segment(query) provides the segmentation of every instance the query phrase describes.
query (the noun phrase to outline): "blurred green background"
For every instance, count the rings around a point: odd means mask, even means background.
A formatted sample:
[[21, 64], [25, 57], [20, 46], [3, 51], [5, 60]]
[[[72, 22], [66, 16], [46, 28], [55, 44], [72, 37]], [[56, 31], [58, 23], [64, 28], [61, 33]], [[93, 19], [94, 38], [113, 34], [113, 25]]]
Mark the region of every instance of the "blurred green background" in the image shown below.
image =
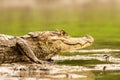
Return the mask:
[[89, 47], [89, 49], [106, 48], [111, 48], [118, 49], [120, 44], [120, 0], [0, 0], [0, 34], [18, 35], [19, 36], [26, 34], [29, 32], [38, 31], [42, 31], [59, 29], [63, 29], [67, 32], [72, 36], [79, 37], [83, 36], [87, 34], [91, 35], [95, 38], [95, 42], [93, 46]]

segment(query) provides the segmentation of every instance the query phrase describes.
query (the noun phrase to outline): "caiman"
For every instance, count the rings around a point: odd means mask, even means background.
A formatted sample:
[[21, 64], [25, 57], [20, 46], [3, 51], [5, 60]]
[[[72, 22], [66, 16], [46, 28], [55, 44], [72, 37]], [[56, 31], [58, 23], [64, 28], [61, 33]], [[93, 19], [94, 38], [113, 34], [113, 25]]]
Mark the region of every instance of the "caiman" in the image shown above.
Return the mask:
[[58, 30], [54, 31], [50, 31], [36, 32], [31, 32], [26, 35], [22, 36], [12, 36], [8, 35], [0, 34], [0, 62], [3, 63], [10, 63], [17, 62], [28, 61], [38, 63], [43, 63], [48, 61], [52, 59], [50, 58], [56, 55], [62, 52], [68, 52], [72, 50], [75, 50], [87, 47], [91, 45], [94, 41], [93, 37], [89, 36], [88, 35], [80, 38], [74, 38], [70, 36], [63, 30]]

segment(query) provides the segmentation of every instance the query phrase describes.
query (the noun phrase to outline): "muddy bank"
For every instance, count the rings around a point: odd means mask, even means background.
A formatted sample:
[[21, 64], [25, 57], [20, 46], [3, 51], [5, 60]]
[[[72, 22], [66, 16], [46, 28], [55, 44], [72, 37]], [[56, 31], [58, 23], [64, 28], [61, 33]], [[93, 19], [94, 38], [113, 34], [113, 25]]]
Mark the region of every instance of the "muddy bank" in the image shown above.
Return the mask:
[[[110, 53], [105, 53], [99, 54], [101, 53], [97, 53], [93, 54], [80, 55], [68, 56], [56, 56], [52, 58], [56, 61], [59, 61], [63, 64], [57, 64], [57, 63], [50, 65], [52, 64], [43, 64], [45, 65], [37, 64], [23, 63], [19, 63], [3, 64], [0, 65], [0, 74], [1, 80], [18, 80], [22, 79], [27, 80], [59, 80], [69, 80], [67, 79], [78, 80], [80, 79], [85, 80], [94, 80], [95, 75], [94, 77], [93, 71], [99, 71], [99, 75], [102, 74], [103, 74], [108, 71], [120, 71], [120, 58], [113, 57]], [[77, 63], [77, 65], [70, 65], [75, 63], [73, 62], [75, 61], [80, 61], [81, 59], [83, 63]], [[93, 60], [102, 61], [101, 63], [90, 63], [89, 62], [89, 60], [93, 62], [95, 61]], [[69, 65], [64, 63], [65, 61], [69, 61], [72, 62]], [[105, 55], [109, 56], [107, 60], [106, 61], [106, 56], [103, 56]], [[87, 64], [85, 61], [88, 61]], [[79, 65], [79, 64], [83, 64], [84, 65]], [[90, 64], [86, 66], [88, 63]], [[91, 66], [93, 67], [88, 67]]]
[[[18, 64], [14, 63], [16, 64], [5, 64], [1, 65], [0, 70], [0, 74], [1, 80], [3, 77], [3, 80], [8, 80], [8, 78], [12, 80], [18, 80], [20, 79], [29, 80], [33, 79], [32, 80], [40, 79], [45, 80], [51, 80], [55, 79], [53, 80], [60, 79], [80, 79], [80, 78], [84, 80], [84, 79], [87, 80], [94, 74], [90, 71], [101, 71], [99, 72], [104, 73], [103, 70], [103, 69], [106, 65], [106, 71], [111, 70], [120, 70], [120, 64], [104, 64], [96, 65], [92, 68], [90, 68], [82, 66], [74, 66], [58, 65], [53, 65], [49, 66], [45, 67], [47, 66], [43, 66], [36, 64], [25, 64], [27, 65]], [[92, 78], [91, 80], [93, 80]]]

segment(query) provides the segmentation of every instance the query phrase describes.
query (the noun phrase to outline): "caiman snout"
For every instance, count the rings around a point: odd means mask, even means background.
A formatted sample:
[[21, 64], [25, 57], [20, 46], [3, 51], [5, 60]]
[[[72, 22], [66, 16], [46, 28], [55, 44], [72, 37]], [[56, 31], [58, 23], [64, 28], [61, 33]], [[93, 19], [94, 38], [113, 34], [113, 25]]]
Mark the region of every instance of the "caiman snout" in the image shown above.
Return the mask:
[[93, 43], [94, 42], [94, 38], [92, 36], [88, 35], [87, 35], [82, 38], [90, 43]]
[[62, 40], [60, 44], [61, 48], [61, 52], [65, 52], [75, 50], [84, 48], [89, 46], [93, 44], [94, 40], [92, 36], [86, 35], [86, 36], [79, 38], [72, 38], [72, 37], [61, 39]]
[[88, 35], [87, 35], [83, 37], [74, 38], [70, 36], [64, 35], [60, 36], [62, 35], [58, 36], [52, 36], [47, 39], [51, 42], [52, 42], [52, 45], [57, 46], [60, 48], [60, 52], [68, 52], [69, 51], [81, 49], [89, 46], [93, 44], [94, 40], [94, 38], [92, 36]]
[[87, 45], [85, 44], [89, 45], [87, 44], [91, 45], [94, 41], [93, 37], [88, 35], [85, 36], [80, 38], [72, 38], [62, 39], [64, 43], [68, 44], [69, 45], [77, 45], [78, 44], [82, 46], [80, 47]]

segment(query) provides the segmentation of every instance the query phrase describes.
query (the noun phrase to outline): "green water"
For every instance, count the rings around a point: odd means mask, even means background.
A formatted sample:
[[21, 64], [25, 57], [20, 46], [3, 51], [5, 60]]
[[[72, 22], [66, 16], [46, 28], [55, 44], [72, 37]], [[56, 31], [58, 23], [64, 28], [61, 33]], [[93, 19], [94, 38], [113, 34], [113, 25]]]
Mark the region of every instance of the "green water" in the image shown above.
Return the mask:
[[[114, 64], [114, 62], [110, 62], [102, 61], [95, 59], [90, 59], [86, 60], [59, 60], [55, 62], [60, 65], [64, 65], [79, 66], [83, 66], [89, 68], [93, 68], [94, 69], [96, 65], [103, 64], [112, 64], [110, 65]], [[93, 70], [95, 71], [91, 71], [91, 72], [88, 76], [88, 77], [92, 77], [93, 78], [89, 80], [119, 80], [120, 78], [120, 70], [106, 70], [105, 72], [102, 70]], [[78, 55], [82, 55], [80, 56], [91, 54], [106, 54], [104, 53], [86, 53], [82, 54], [78, 53], [71, 53], [73, 54], [69, 53], [65, 53], [61, 55], [64, 56], [71, 56], [75, 55], [73, 56]], [[108, 54], [112, 54], [110, 55], [117, 58], [118, 56], [119, 58], [119, 52], [111, 52]], [[88, 79], [84, 79], [82, 80], [86, 80]], [[79, 74], [81, 74], [80, 72]], [[93, 76], [94, 74], [94, 78]], [[83, 71], [84, 73], [84, 70]]]
[[92, 73], [94, 73], [96, 77], [95, 80], [119, 80], [120, 78], [120, 71], [108, 71], [104, 74], [100, 74], [100, 71], [95, 71]]
[[87, 34], [91, 35], [94, 37], [95, 41], [94, 45], [91, 47], [89, 47], [93, 49], [100, 48], [119, 48], [120, 42], [120, 28], [120, 12], [118, 8], [113, 6], [116, 6], [109, 3], [106, 6], [99, 3], [88, 3], [91, 5], [84, 7], [83, 6], [80, 10], [78, 6], [73, 6], [72, 8], [66, 7], [65, 8], [61, 7], [57, 9], [47, 9], [43, 7], [43, 9], [39, 9], [23, 8], [10, 8], [0, 9], [0, 33], [8, 34], [13, 35], [20, 35], [20, 36], [32, 31], [43, 31], [47, 30], [64, 29], [70, 35], [75, 37], [79, 37], [83, 36]]
[[[84, 49], [104, 49], [108, 48], [113, 49], [119, 49], [120, 43], [120, 9], [114, 4], [109, 3], [105, 5], [103, 5], [99, 3], [93, 2], [95, 3], [88, 3], [88, 6], [85, 5], [81, 8], [79, 8], [79, 4], [72, 5], [72, 7], [55, 7], [58, 9], [44, 8], [45, 7], [38, 9], [32, 9], [28, 7], [20, 8], [0, 8], [0, 34], [7, 34], [11, 35], [20, 36], [32, 31], [43, 31], [47, 30], [64, 29], [70, 35], [75, 37], [79, 37], [83, 36], [87, 34], [91, 35], [94, 37], [95, 41], [93, 45]], [[95, 72], [91, 72], [94, 76], [96, 78], [92, 79], [94, 78], [80, 79], [83, 80], [119, 80], [120, 78], [120, 71], [109, 71], [104, 74], [100, 74], [100, 71], [93, 71]], [[106, 63], [101, 61], [95, 60], [83, 60], [71, 61], [67, 60], [69, 61], [56, 61], [56, 63], [61, 65], [65, 64], [68, 65], [78, 65], [91, 67], [91, 65], [102, 64]], [[118, 57], [120, 54], [118, 53], [116, 54], [112, 54], [113, 56]], [[71, 55], [74, 55], [78, 53], [75, 53]], [[68, 55], [66, 54], [61, 54], [64, 55]], [[114, 0], [109, 0], [112, 1]], [[90, 53], [93, 54], [95, 53]], [[39, 3], [41, 2], [42, 0]]]

